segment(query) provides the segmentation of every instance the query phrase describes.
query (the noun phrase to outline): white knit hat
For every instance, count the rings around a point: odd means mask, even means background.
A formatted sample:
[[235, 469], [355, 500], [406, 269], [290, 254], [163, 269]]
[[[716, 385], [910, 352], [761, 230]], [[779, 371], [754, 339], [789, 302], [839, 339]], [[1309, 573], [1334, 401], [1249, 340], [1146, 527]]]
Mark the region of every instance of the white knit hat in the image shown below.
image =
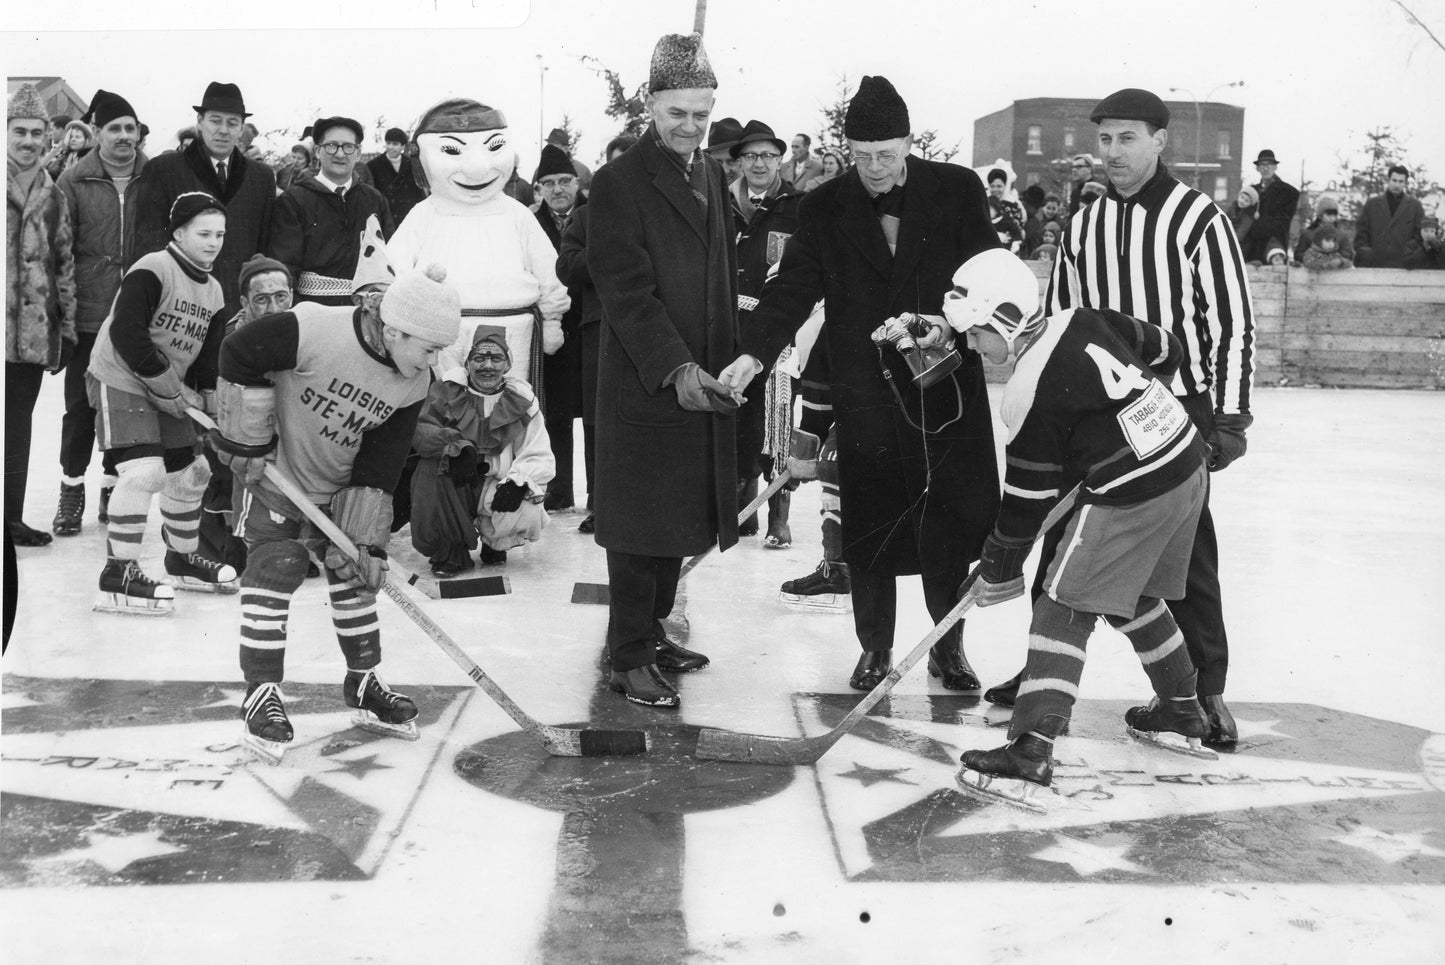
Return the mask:
[[461, 310], [459, 295], [453, 287], [445, 283], [446, 268], [439, 264], [431, 264], [424, 270], [415, 270], [401, 274], [387, 290], [381, 302], [381, 317], [384, 324], [430, 342], [445, 346], [455, 342], [459, 334]]

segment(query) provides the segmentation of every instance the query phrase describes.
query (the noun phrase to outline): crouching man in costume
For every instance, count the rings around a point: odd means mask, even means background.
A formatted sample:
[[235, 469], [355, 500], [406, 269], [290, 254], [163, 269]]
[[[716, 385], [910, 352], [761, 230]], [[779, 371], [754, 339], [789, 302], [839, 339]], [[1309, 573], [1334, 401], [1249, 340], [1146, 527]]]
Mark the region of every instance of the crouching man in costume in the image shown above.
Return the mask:
[[[248, 487], [250, 498], [240, 521], [249, 555], [242, 581], [240, 663], [248, 687], [243, 706], [246, 745], [267, 761], [276, 763], [293, 737], [281, 690], [290, 602], [306, 573], [309, 551], [323, 558], [336, 634], [347, 665], [342, 697], [361, 727], [409, 739], [416, 738], [417, 707], [407, 696], [386, 689], [375, 674], [382, 654], [374, 594], [386, 578], [385, 546], [390, 536], [391, 498], [427, 392], [430, 368], [456, 337], [460, 311], [459, 298], [439, 266], [401, 274], [382, 296], [368, 295], [357, 308], [307, 304], [253, 321], [227, 338], [221, 352], [217, 428], [211, 438], [219, 456]], [[268, 458], [330, 515], [363, 553], [354, 562], [312, 529], [298, 509], [262, 478]]]
[[540, 406], [527, 383], [508, 377], [512, 362], [504, 329], [483, 324], [476, 329], [465, 367], [454, 369], [433, 384], [419, 420], [413, 445], [421, 459], [412, 478], [412, 541], [416, 549], [429, 557], [433, 573], [446, 577], [474, 567], [470, 554], [481, 535], [483, 564], [505, 563], [507, 550], [538, 539], [549, 518], [542, 505], [556, 466]]
[[[1157, 697], [1147, 706], [1131, 708], [1124, 717], [1132, 736], [1192, 756], [1215, 757], [1198, 746], [1209, 726], [1195, 691], [1197, 673], [1165, 600], [1183, 597], [1193, 538], [1206, 491], [1205, 442], [1167, 386], [1184, 358], [1180, 342], [1164, 329], [1109, 309], [1076, 308], [1044, 319], [1034, 276], [1025, 264], [1002, 249], [977, 254], [959, 269], [943, 306], [951, 327], [966, 335], [969, 348], [996, 364], [1016, 361], [1002, 398], [1002, 417], [1008, 432], [1004, 494], [996, 522], [968, 582], [984, 607], [1024, 595], [1023, 565], [1047, 513], [1067, 488], [1079, 483], [1078, 507], [1065, 522], [1066, 535], [1046, 574], [1043, 593], [1034, 604], [1027, 660], [1004, 748], [965, 751], [957, 781], [965, 792], [1039, 811], [1031, 791], [1051, 783], [1053, 741], [1066, 731], [1084, 666], [1086, 644], [1100, 615], [1127, 636], [1139, 656]], [[1009, 779], [997, 789], [990, 786], [994, 778]]]

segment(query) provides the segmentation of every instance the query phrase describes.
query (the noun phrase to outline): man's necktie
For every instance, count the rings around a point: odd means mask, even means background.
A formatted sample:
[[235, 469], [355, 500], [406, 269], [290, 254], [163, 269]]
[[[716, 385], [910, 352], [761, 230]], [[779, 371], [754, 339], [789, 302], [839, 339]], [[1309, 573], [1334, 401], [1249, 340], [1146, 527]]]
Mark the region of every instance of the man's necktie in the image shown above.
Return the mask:
[[339, 186], [335, 188], [335, 194], [339, 197], [344, 199], [345, 191], [344, 186]]
[[228, 173], [226, 163], [222, 161], [217, 164], [217, 176], [223, 187], [227, 180]]

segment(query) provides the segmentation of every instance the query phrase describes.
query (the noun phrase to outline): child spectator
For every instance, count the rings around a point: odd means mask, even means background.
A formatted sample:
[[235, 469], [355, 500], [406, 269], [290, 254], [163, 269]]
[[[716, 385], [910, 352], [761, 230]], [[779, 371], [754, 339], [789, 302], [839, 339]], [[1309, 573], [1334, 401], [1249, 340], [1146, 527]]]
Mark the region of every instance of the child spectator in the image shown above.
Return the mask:
[[1339, 251], [1339, 240], [1338, 233], [1332, 226], [1324, 225], [1314, 231], [1310, 247], [1305, 251], [1302, 261], [1304, 267], [1314, 270], [1334, 270], [1353, 268], [1352, 260]]
[[1277, 239], [1272, 239], [1266, 255], [1266, 263], [1271, 266], [1287, 266], [1289, 261], [1287, 252], [1281, 243]]
[[1445, 247], [1442, 243], [1439, 220], [1434, 216], [1427, 216], [1422, 221], [1421, 229], [1422, 247], [1418, 252], [1406, 258], [1405, 265], [1406, 269], [1422, 269], [1445, 270]]

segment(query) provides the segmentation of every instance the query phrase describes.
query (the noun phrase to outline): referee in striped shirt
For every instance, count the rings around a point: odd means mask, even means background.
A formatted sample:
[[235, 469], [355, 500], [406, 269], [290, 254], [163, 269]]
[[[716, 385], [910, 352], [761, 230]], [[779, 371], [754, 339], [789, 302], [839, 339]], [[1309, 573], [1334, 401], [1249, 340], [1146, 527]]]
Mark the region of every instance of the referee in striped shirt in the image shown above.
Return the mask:
[[[1075, 307], [1116, 310], [1167, 328], [1183, 345], [1186, 356], [1172, 387], [1208, 444], [1208, 469], [1214, 473], [1245, 453], [1253, 374], [1254, 324], [1248, 281], [1239, 244], [1224, 214], [1208, 197], [1173, 178], [1159, 157], [1168, 142], [1169, 109], [1157, 95], [1140, 89], [1123, 89], [1103, 99], [1091, 114], [1110, 186], [1105, 197], [1079, 210], [1071, 219], [1059, 249], [1045, 299], [1048, 316]], [[1237, 727], [1223, 699], [1229, 659], [1218, 575], [1218, 546], [1206, 494], [1190, 562], [1185, 599], [1169, 603], [1199, 673], [1198, 694], [1211, 723], [1207, 745], [1231, 749], [1237, 740]], [[1060, 527], [1046, 536], [1034, 597], [1041, 593], [1040, 579], [1063, 533]], [[989, 693], [1010, 704], [1017, 677]]]

